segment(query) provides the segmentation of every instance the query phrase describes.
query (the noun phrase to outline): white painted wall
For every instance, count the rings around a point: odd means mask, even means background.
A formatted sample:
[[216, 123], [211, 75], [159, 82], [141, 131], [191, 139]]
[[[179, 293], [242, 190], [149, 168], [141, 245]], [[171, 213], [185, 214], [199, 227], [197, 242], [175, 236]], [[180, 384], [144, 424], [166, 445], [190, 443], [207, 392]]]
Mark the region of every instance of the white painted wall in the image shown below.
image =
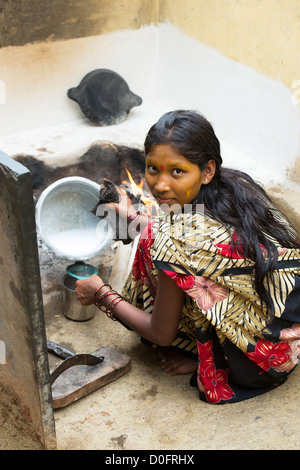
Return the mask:
[[[264, 183], [270, 184], [286, 179], [286, 170], [291, 168], [299, 154], [299, 124], [298, 107], [292, 100], [292, 92], [279, 82], [260, 75], [248, 67], [221, 56], [218, 52], [203, 45], [169, 25], [163, 24], [157, 26], [149, 26], [133, 31], [118, 31], [102, 36], [0, 49], [0, 78], [5, 87], [5, 101], [0, 101], [0, 149], [12, 156], [18, 154], [29, 154], [55, 165], [63, 164], [80, 156], [96, 141], [103, 140], [126, 145], [141, 147], [149, 127], [165, 112], [177, 108], [194, 109], [204, 114], [213, 125], [221, 142], [225, 166], [236, 167], [248, 172]], [[118, 72], [128, 83], [132, 91], [143, 98], [143, 105], [132, 109], [126, 121], [115, 126], [97, 127], [84, 118], [77, 104], [69, 99], [66, 94], [69, 88], [77, 85], [86, 73], [98, 68], [107, 68]]]

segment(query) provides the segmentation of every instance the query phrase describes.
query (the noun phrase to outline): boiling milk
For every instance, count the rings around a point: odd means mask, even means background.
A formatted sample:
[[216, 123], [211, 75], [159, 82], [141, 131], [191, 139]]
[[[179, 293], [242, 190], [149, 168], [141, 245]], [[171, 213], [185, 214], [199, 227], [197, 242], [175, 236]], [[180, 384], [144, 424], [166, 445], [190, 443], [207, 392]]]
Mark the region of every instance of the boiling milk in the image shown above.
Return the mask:
[[107, 241], [108, 234], [107, 233], [102, 237], [99, 236], [98, 231], [95, 226], [91, 227], [73, 229], [53, 234], [48, 236], [49, 243], [54, 247], [56, 252], [62, 254], [63, 256], [78, 259], [84, 259], [92, 253], [99, 251]]

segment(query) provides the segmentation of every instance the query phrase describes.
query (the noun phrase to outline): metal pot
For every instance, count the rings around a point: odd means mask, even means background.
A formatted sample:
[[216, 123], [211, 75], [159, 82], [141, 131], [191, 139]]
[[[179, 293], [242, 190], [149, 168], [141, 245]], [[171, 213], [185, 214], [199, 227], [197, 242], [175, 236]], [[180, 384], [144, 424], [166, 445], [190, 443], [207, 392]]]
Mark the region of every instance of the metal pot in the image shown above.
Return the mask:
[[59, 256], [71, 260], [85, 260], [94, 257], [107, 247], [111, 243], [113, 235], [113, 230], [105, 219], [101, 220], [91, 212], [99, 200], [100, 189], [100, 185], [86, 178], [75, 176], [60, 179], [55, 182], [46, 188], [40, 196], [36, 206], [36, 217], [37, 231], [43, 243]]

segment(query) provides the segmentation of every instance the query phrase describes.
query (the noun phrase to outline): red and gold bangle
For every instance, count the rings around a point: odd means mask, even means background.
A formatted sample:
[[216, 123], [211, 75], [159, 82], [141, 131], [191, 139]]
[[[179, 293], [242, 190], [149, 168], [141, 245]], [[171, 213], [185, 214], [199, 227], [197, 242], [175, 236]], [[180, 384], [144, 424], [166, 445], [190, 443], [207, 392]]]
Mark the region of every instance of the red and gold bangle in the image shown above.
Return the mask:
[[133, 213], [129, 216], [128, 215], [128, 220], [129, 222], [133, 222], [135, 219], [141, 215], [141, 212], [139, 211], [137, 211]]
[[122, 296], [118, 295], [110, 301], [106, 308], [106, 315], [111, 319], [115, 321], [117, 321], [117, 319], [114, 315], [113, 310], [116, 305], [122, 301], [125, 300]]
[[106, 312], [105, 307], [106, 306], [102, 305], [101, 300], [106, 297], [112, 295], [116, 294], [115, 293], [114, 291], [104, 291], [106, 292], [102, 293], [98, 299], [96, 299], [95, 304], [99, 309], [105, 312]]
[[[96, 304], [96, 300], [100, 300], [98, 299], [96, 299], [97, 294], [99, 291], [100, 289], [101, 291], [102, 287], [109, 287], [110, 290], [112, 290], [112, 287], [108, 284], [102, 284], [101, 286], [96, 289], [93, 299], [94, 304]], [[98, 298], [102, 297], [102, 293], [101, 296]], [[104, 291], [107, 292], [109, 291]]]
[[[114, 307], [120, 302], [126, 299], [119, 294], [114, 290], [112, 289], [110, 285], [106, 284], [104, 284], [96, 290], [94, 297], [94, 304], [102, 311], [111, 319], [116, 321], [118, 319], [114, 317], [113, 311]], [[103, 298], [113, 295], [116, 296], [110, 300], [107, 306], [104, 305], [100, 302]], [[103, 286], [107, 286], [111, 290], [106, 290], [102, 293], [100, 295], [98, 298], [96, 297], [98, 292]]]

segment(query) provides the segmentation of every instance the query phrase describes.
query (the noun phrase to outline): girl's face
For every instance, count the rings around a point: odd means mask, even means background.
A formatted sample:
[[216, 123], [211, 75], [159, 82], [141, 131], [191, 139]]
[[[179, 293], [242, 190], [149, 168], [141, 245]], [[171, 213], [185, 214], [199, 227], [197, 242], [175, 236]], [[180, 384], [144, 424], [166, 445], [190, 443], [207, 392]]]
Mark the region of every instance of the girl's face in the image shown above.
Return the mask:
[[185, 204], [190, 204], [198, 194], [202, 184], [206, 184], [210, 181], [214, 174], [215, 166], [215, 162], [211, 160], [204, 171], [201, 172], [198, 165], [191, 162], [181, 155], [169, 144], [159, 144], [152, 148], [152, 150], [147, 154], [146, 161], [145, 179], [148, 186], [159, 205], [165, 206], [165, 210], [176, 204], [183, 208]]

